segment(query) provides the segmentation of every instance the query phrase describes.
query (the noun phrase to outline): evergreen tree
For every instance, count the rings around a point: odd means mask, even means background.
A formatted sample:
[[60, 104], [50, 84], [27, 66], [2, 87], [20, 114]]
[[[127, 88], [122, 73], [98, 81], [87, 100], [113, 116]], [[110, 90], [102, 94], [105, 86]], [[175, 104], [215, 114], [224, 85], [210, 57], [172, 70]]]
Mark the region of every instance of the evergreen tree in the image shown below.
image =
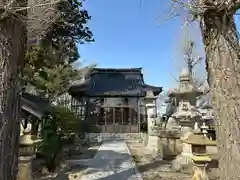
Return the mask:
[[59, 15], [58, 19], [56, 21], [52, 26], [50, 31], [41, 39], [39, 44], [29, 48], [26, 57], [23, 80], [26, 88], [30, 85], [34, 86], [37, 92], [41, 92], [51, 99], [53, 99], [65, 92], [70, 80], [72, 80], [79, 75], [79, 71], [73, 68], [71, 64], [78, 60], [79, 56], [77, 45], [78, 43], [82, 44], [86, 42], [90, 42], [94, 41], [92, 33], [87, 26], [87, 22], [91, 18], [88, 13], [83, 7], [83, 3], [76, 0], [69, 0], [67, 1], [63, 1], [58, 5]]

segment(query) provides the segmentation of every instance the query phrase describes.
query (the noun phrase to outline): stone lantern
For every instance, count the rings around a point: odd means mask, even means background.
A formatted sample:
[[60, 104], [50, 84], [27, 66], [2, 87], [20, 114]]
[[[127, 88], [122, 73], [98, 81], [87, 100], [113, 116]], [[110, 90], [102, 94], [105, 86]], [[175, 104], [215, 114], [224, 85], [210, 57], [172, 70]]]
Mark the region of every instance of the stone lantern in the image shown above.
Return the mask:
[[[193, 83], [191, 79], [193, 79], [192, 78], [188, 70], [189, 69], [183, 69], [180, 75], [179, 82], [180, 80], [179, 88], [176, 88], [169, 92], [168, 96], [171, 98], [175, 99], [176, 105], [176, 110], [171, 116], [176, 122], [179, 126], [180, 130], [180, 139], [182, 142], [190, 136], [194, 134], [194, 131], [199, 131], [198, 126], [198, 124], [201, 120], [201, 115], [198, 111], [196, 107], [197, 97], [199, 97], [202, 93], [203, 95], [203, 91], [197, 88]], [[176, 158], [172, 163], [172, 168], [178, 171], [183, 167], [188, 165], [189, 163], [189, 159], [190, 158], [185, 155], [189, 153], [188, 150], [188, 146], [186, 143], [182, 143], [182, 152]]]
[[[193, 178], [191, 179], [200, 179], [196, 177], [199, 177], [203, 180], [208, 180], [208, 179], [206, 171], [206, 166], [211, 162], [211, 158], [208, 156], [207, 147], [207, 146], [216, 145], [216, 142], [209, 139], [205, 136], [199, 134], [195, 134], [190, 136], [182, 142], [188, 144], [189, 149], [188, 150], [189, 154], [186, 154], [186, 157], [187, 156], [193, 160], [195, 168]], [[187, 147], [186, 145], [185, 147]]]
[[20, 136], [19, 149], [19, 165], [18, 176], [18, 180], [32, 180], [32, 161], [35, 157], [35, 151], [36, 145], [42, 140], [38, 139], [37, 138], [37, 137], [33, 135], [31, 135], [29, 131], [25, 131], [24, 130], [23, 135]]
[[196, 109], [196, 105], [197, 97], [201, 95], [203, 93], [201, 90], [197, 89], [195, 85], [192, 83], [189, 71], [187, 69], [183, 69], [180, 75], [180, 84], [179, 88], [176, 88], [169, 92], [169, 97], [172, 97], [176, 99], [177, 103], [177, 108], [176, 112], [172, 114], [172, 116], [178, 123], [181, 127], [181, 138], [185, 139], [188, 135], [193, 133], [194, 125], [197, 121], [199, 121], [201, 117], [199, 113]]
[[208, 135], [209, 138], [211, 139], [215, 139], [215, 128], [214, 121], [213, 110], [211, 106], [210, 105], [206, 105], [201, 108], [202, 114], [202, 128], [201, 126], [202, 132], [203, 134]]

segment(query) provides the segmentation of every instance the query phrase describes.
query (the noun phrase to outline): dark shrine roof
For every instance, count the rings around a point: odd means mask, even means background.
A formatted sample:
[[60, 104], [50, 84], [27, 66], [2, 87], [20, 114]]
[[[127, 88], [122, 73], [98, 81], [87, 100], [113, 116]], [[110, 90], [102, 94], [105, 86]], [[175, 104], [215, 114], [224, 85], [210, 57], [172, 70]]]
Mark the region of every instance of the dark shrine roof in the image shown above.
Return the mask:
[[69, 93], [74, 96], [102, 97], [141, 97], [145, 96], [147, 91], [153, 91], [154, 95], [157, 95], [162, 92], [162, 87], [158, 87], [152, 86], [145, 84], [143, 79], [143, 75], [140, 68], [118, 69], [93, 68], [91, 72], [86, 76], [84, 82], [76, 82], [69, 87]]
[[52, 107], [48, 99], [42, 97], [38, 95], [34, 95], [29, 93], [24, 92], [22, 93], [21, 102], [21, 108], [29, 113], [39, 117], [51, 112]]

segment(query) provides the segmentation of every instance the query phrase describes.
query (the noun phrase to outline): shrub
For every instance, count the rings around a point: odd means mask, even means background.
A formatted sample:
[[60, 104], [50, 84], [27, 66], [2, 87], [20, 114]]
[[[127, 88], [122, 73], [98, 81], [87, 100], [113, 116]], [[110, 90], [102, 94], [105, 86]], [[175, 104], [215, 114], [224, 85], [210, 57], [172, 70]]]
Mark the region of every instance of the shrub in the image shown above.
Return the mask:
[[43, 140], [41, 145], [40, 148], [45, 160], [45, 165], [50, 172], [54, 171], [59, 162], [59, 158], [58, 158], [62, 150], [62, 140], [61, 140], [63, 135], [58, 131], [58, 126], [56, 121], [53, 117], [49, 116], [48, 117], [44, 119], [41, 135]]
[[74, 113], [67, 109], [61, 106], [57, 106], [59, 107], [55, 107], [53, 113], [45, 118], [43, 121], [43, 125], [41, 135], [43, 140], [41, 145], [40, 148], [45, 160], [45, 164], [48, 169], [50, 172], [54, 171], [57, 166], [60, 162], [62, 158], [62, 152], [63, 146], [70, 145], [74, 144], [75, 140], [75, 134], [79, 133], [80, 129], [81, 131], [81, 126], [82, 122]]

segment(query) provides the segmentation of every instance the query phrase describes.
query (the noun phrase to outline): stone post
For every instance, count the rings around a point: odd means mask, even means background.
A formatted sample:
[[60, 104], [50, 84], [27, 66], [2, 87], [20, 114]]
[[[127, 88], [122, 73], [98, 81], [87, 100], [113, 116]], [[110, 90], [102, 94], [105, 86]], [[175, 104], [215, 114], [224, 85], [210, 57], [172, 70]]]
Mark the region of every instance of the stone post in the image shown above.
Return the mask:
[[[159, 151], [161, 147], [159, 147], [160, 145], [160, 139], [154, 131], [153, 129], [155, 125], [155, 117], [156, 119], [155, 112], [156, 106], [155, 101], [157, 98], [158, 97], [154, 96], [152, 92], [148, 92], [145, 98], [145, 103], [147, 114], [148, 132], [148, 137], [147, 148], [151, 151], [154, 158], [159, 157], [159, 152], [161, 152], [163, 151]], [[162, 157], [161, 155], [160, 157]]]
[[156, 108], [154, 103], [148, 103], [147, 105], [146, 103], [147, 115], [148, 131], [149, 135], [150, 134], [153, 132], [153, 128], [155, 124], [155, 118], [154, 114], [155, 108]]

